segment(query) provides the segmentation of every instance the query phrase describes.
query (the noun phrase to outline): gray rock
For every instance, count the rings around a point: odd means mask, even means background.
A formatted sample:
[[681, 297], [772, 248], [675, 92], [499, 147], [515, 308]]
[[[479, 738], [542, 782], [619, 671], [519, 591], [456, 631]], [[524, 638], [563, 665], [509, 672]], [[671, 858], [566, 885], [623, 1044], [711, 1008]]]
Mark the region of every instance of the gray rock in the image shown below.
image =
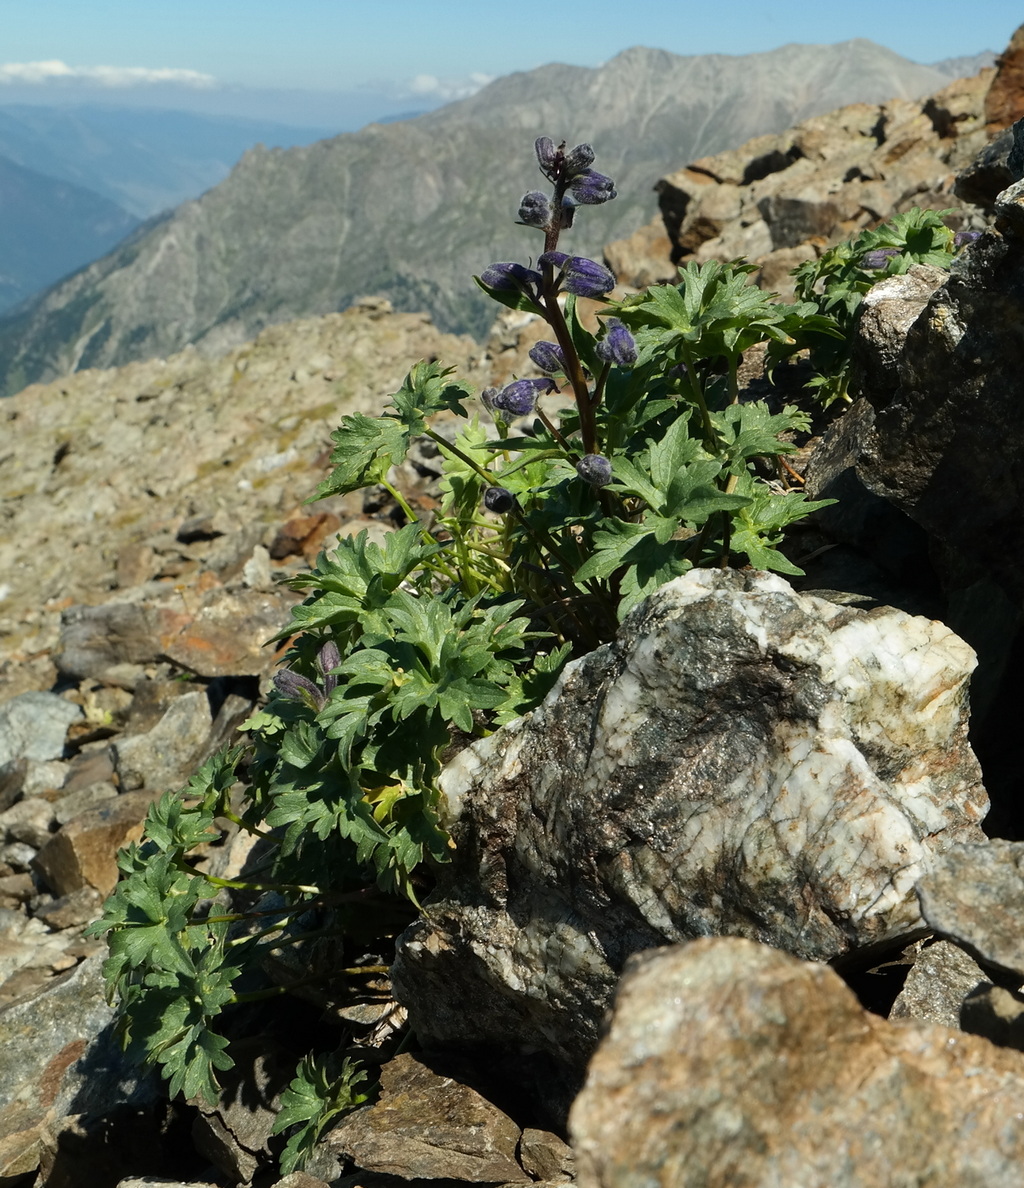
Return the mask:
[[974, 656], [946, 627], [889, 609], [866, 612], [794, 593], [784, 579], [763, 573], [700, 569], [664, 586], [625, 621], [615, 642], [570, 665], [542, 708], [461, 752], [440, 777], [458, 846], [424, 915], [401, 936], [392, 980], [416, 1032], [434, 1043], [532, 1046], [580, 1068], [596, 1042], [598, 1025], [627, 956], [643, 948], [707, 934], [741, 934], [820, 961], [924, 929], [912, 887], [937, 854], [958, 840], [978, 840], [987, 802], [966, 737], [965, 689]]
[[507, 1116], [468, 1085], [434, 1071], [419, 1058], [405, 1053], [382, 1066], [380, 1100], [345, 1117], [328, 1135], [326, 1141], [332, 1151], [347, 1155], [359, 1169], [395, 1175], [405, 1179], [448, 1179], [480, 1183], [510, 1183], [530, 1180], [514, 1158], [521, 1130]]
[[89, 958], [30, 999], [0, 1007], [0, 1157], [0, 1175], [8, 1173], [10, 1157], [35, 1166], [47, 1134], [69, 1115], [99, 1118], [119, 1102], [139, 1109], [157, 1100], [159, 1079], [152, 1073], [143, 1074], [126, 1060], [112, 1025], [113, 1011], [106, 1001], [101, 967], [103, 955]]
[[63, 756], [68, 727], [83, 715], [81, 708], [55, 694], [44, 692], [26, 692], [0, 704], [0, 766], [22, 759], [43, 761], [59, 759]]
[[589, 1068], [586, 1085], [573, 1106], [570, 1123], [580, 1188], [789, 1188], [863, 1188], [867, 1185], [942, 1188], [1017, 1188], [1024, 1150], [1020, 1103], [1024, 1087], [1024, 1058], [976, 1037], [929, 1024], [891, 1024], [867, 1012], [832, 970], [738, 938], [711, 938], [634, 958], [620, 988], [609, 1028]]
[[946, 941], [940, 941], [922, 948], [889, 1014], [890, 1020], [909, 1019], [956, 1028], [961, 1028], [961, 1009], [965, 999], [981, 984], [989, 985], [987, 975], [961, 948]]
[[46, 844], [56, 823], [54, 804], [42, 797], [33, 797], [18, 802], [0, 814], [0, 829], [6, 840], [26, 844], [36, 849]]
[[967, 949], [981, 960], [1024, 981], [1024, 843], [993, 840], [986, 843], [957, 845], [936, 859], [932, 869], [919, 881], [917, 888], [922, 914], [930, 926]]
[[109, 781], [99, 781], [60, 798], [54, 805], [54, 814], [58, 825], [63, 825], [83, 812], [95, 807], [104, 800], [110, 799], [118, 794], [118, 789]]
[[909, 329], [921, 314], [934, 292], [947, 280], [948, 272], [930, 265], [915, 264], [904, 274], [888, 277], [876, 284], [864, 295], [858, 315], [857, 333], [852, 345], [854, 361], [858, 365], [858, 385], [866, 391], [877, 406], [884, 401], [883, 393], [894, 392], [899, 383], [898, 363]]
[[278, 1110], [280, 1094], [295, 1073], [295, 1060], [288, 1052], [262, 1038], [241, 1040], [232, 1045], [230, 1054], [235, 1061], [234, 1067], [221, 1077], [223, 1088], [215, 1105], [197, 1101], [198, 1113], [193, 1123], [192, 1134], [198, 1151], [213, 1163], [234, 1183], [249, 1183], [259, 1169], [273, 1163], [268, 1146]]
[[122, 788], [130, 790], [145, 788], [161, 791], [177, 789], [185, 783], [204, 750], [213, 720], [205, 689], [183, 694], [172, 701], [156, 726], [145, 734], [121, 736], [113, 744], [117, 772]]
[[64, 612], [61, 618], [60, 652], [57, 658], [58, 669], [65, 675], [80, 679], [88, 678], [132, 688], [144, 675], [144, 665], [156, 661], [160, 654], [158, 641], [154, 639], [145, 608], [135, 602], [111, 602], [96, 606], [72, 606]]

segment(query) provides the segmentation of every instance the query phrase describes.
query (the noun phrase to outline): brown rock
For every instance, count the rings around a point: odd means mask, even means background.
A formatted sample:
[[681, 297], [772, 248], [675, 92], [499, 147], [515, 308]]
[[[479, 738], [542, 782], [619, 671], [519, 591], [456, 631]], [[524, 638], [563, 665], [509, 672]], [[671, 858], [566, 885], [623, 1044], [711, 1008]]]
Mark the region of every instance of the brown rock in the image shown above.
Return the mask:
[[267, 591], [243, 590], [231, 591], [221, 587], [207, 592], [199, 606], [192, 611], [161, 607], [156, 614], [156, 630], [159, 638], [161, 654], [182, 667], [205, 677], [259, 675], [272, 671], [283, 649], [265, 646], [268, 640], [289, 622], [291, 607], [299, 597], [284, 590]]
[[381, 1088], [379, 1102], [350, 1114], [325, 1139], [333, 1151], [346, 1154], [360, 1169], [395, 1175], [405, 1178], [450, 1179], [477, 1182], [506, 1183], [530, 1180], [515, 1159], [520, 1130], [508, 1117], [469, 1086], [434, 1071], [414, 1055], [403, 1054], [388, 1062], [381, 1070]]
[[573, 1179], [575, 1163], [571, 1148], [556, 1135], [549, 1131], [526, 1127], [521, 1136], [519, 1150], [519, 1159], [523, 1167], [534, 1179], [542, 1181], [569, 1181]]
[[75, 818], [49, 839], [36, 858], [35, 867], [58, 896], [66, 896], [87, 885], [93, 887], [104, 897], [110, 894], [117, 881], [116, 850], [141, 837], [143, 821], [153, 797], [147, 793], [135, 792], [123, 794]]
[[799, 1184], [808, 1188], [862, 1188], [866, 1185], [927, 1185], [931, 1188], [1015, 1188], [1019, 1185], [1024, 1136], [1020, 1105], [1024, 1088], [1024, 1059], [987, 1041], [934, 1025], [890, 1024], [864, 1011], [834, 971], [741, 939], [720, 937], [655, 951], [633, 959], [621, 985], [609, 1030], [595, 1055], [570, 1117], [580, 1188], [729, 1188]]
[[950, 194], [956, 171], [971, 162], [987, 141], [981, 108], [991, 74], [983, 72], [974, 79], [958, 80], [922, 102], [897, 99], [881, 104], [858, 103], [806, 120], [788, 131], [755, 138], [737, 149], [699, 160], [663, 178], [656, 187], [674, 262], [729, 260], [741, 255], [763, 266], [757, 284], [790, 297], [794, 290], [787, 271], [803, 260], [816, 258], [826, 248], [915, 205], [965, 209], [959, 223], [970, 217], [968, 207]]
[[328, 533], [337, 532], [342, 522], [336, 515], [322, 512], [310, 515], [295, 513], [278, 529], [269, 548], [270, 557], [278, 561], [290, 556], [301, 555], [308, 558], [311, 553], [314, 559]]
[[984, 112], [987, 128], [991, 134], [1009, 127], [1024, 115], [1024, 24], [1015, 31], [1005, 52], [997, 59], [995, 76], [985, 97]]
[[628, 237], [606, 244], [603, 250], [605, 262], [615, 275], [619, 284], [638, 289], [674, 280], [678, 274], [671, 260], [672, 245], [666, 233], [663, 219], [657, 218]]

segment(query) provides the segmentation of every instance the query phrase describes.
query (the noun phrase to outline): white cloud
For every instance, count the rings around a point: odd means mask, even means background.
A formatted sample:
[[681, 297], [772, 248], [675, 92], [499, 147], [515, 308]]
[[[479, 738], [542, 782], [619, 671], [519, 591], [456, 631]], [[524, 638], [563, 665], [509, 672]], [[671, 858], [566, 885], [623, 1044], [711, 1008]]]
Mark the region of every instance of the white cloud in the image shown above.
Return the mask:
[[418, 74], [408, 84], [409, 92], [414, 95], [436, 97], [448, 101], [465, 98], [474, 94], [493, 80], [495, 76], [475, 72], [462, 78], [441, 78], [428, 74]]
[[213, 87], [216, 81], [212, 76], [188, 69], [100, 66], [75, 67], [58, 60], [38, 62], [0, 64], [0, 84], [48, 84], [66, 82], [85, 83], [110, 88], [123, 88], [153, 84], [168, 84], [199, 88]]

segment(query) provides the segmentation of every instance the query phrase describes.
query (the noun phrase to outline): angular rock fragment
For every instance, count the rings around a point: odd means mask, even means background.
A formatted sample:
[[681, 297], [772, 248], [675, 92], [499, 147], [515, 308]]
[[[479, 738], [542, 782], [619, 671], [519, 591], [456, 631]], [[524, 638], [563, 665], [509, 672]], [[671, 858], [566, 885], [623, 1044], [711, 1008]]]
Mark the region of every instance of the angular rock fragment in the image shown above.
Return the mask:
[[976, 1037], [929, 1024], [891, 1024], [865, 1011], [834, 971], [742, 939], [713, 937], [634, 958], [619, 991], [608, 1033], [596, 1053], [570, 1119], [580, 1188], [770, 1188], [783, 1184], [825, 1188], [928, 1184], [932, 1188], [1017, 1188], [1024, 1158], [1024, 1057]]
[[572, 664], [541, 708], [461, 752], [440, 777], [458, 845], [424, 916], [403, 934], [393, 974], [397, 997], [408, 1006], [414, 1030], [438, 1043], [530, 1045], [580, 1068], [596, 1042], [598, 1024], [627, 956], [646, 947], [711, 934], [745, 935], [810, 959], [826, 960], [924, 929], [912, 888], [936, 856], [958, 840], [978, 840], [987, 800], [966, 738], [965, 685], [974, 662], [970, 648], [940, 624], [887, 608], [866, 612], [797, 594], [781, 577], [760, 573], [700, 569], [666, 585], [632, 613], [613, 643]]
[[143, 821], [153, 797], [145, 792], [130, 792], [109, 799], [75, 817], [50, 838], [40, 851], [33, 865], [59, 897], [69, 895], [85, 886], [91, 886], [104, 897], [111, 893], [118, 879], [116, 855], [119, 848], [141, 838]]
[[916, 886], [923, 916], [931, 927], [953, 939], [983, 960], [1024, 982], [1024, 843], [992, 840], [982, 844], [957, 845], [943, 854]]
[[53, 693], [39, 691], [23, 693], [0, 704], [0, 768], [21, 759], [41, 761], [60, 759], [63, 754], [68, 727], [82, 716], [81, 708]]
[[510, 1118], [467, 1085], [432, 1070], [421, 1059], [405, 1053], [382, 1067], [380, 1097], [376, 1104], [355, 1111], [330, 1132], [326, 1140], [332, 1151], [346, 1154], [359, 1169], [412, 1179], [440, 1179], [502, 1184], [530, 1180], [515, 1159], [520, 1130]]
[[145, 788], [158, 792], [177, 790], [185, 783], [203, 753], [213, 720], [206, 690], [199, 690], [174, 698], [155, 727], [143, 734], [122, 736], [113, 745], [121, 787], [130, 791]]
[[[890, 1011], [889, 1020], [910, 1019], [926, 1023], [935, 1023], [952, 1028], [962, 1028], [961, 1013], [965, 999], [980, 985], [989, 985], [987, 975], [960, 947], [941, 940], [922, 949]], [[976, 1033], [975, 1028], [963, 1028]]]

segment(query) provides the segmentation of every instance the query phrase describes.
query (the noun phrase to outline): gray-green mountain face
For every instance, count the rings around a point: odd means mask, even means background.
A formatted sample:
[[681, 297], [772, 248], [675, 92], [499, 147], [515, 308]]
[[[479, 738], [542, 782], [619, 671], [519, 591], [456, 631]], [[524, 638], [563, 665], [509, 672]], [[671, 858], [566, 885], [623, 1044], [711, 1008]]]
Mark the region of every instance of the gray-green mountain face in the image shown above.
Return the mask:
[[139, 220], [107, 198], [89, 189], [34, 172], [0, 155], [0, 311], [12, 307], [109, 250], [137, 226]]
[[684, 57], [644, 48], [629, 49], [598, 69], [553, 65], [499, 79], [474, 96], [409, 122], [375, 126], [299, 149], [250, 151], [226, 180], [0, 322], [0, 390], [10, 393], [31, 382], [90, 366], [110, 366], [175, 351], [190, 342], [210, 354], [231, 348], [271, 323], [345, 308], [361, 294], [384, 294], [401, 310], [429, 310], [444, 329], [483, 332], [496, 310], [473, 286], [471, 276], [496, 260], [525, 260], [541, 251], [540, 233], [514, 225], [521, 194], [542, 184], [532, 153], [533, 139], [541, 134], [595, 145], [596, 167], [615, 178], [620, 197], [602, 207], [583, 209], [561, 246], [582, 254], [598, 254], [604, 242], [632, 232], [655, 214], [654, 182], [669, 169], [846, 103], [925, 95], [949, 81], [943, 71], [913, 63], [866, 40], [831, 46], [792, 45], [757, 55]]

